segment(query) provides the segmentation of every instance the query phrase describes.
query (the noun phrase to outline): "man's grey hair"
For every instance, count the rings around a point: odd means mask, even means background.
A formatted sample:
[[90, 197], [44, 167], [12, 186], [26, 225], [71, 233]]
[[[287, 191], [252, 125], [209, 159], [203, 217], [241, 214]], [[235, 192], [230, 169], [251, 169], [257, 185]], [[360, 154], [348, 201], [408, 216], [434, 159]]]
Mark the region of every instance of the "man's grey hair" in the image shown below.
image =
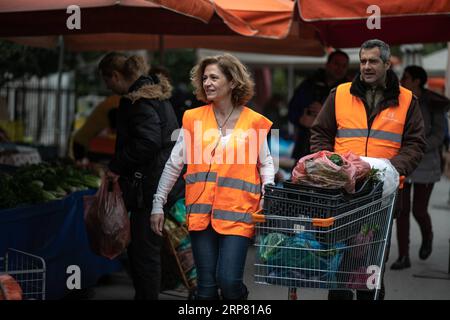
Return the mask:
[[380, 52], [380, 58], [381, 58], [383, 62], [388, 62], [390, 59], [391, 54], [390, 52], [390, 48], [388, 44], [378, 39], [372, 39], [364, 42], [361, 46], [359, 54], [361, 57], [361, 51], [364, 49], [368, 49], [379, 48]]

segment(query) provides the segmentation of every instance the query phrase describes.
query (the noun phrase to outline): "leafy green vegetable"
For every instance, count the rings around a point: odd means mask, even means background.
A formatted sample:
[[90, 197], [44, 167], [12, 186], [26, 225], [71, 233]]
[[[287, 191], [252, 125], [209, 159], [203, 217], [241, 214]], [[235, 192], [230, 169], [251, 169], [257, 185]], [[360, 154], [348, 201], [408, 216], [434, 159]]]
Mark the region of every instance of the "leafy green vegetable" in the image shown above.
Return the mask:
[[62, 162], [58, 162], [52, 164], [44, 163], [29, 165], [19, 168], [12, 176], [0, 173], [0, 209], [16, 207], [21, 204], [34, 204], [63, 198], [69, 193], [90, 188], [98, 188], [101, 182], [100, 178], [94, 175], [89, 171], [77, 168], [70, 164]]
[[385, 169], [382, 170], [378, 169], [372, 167], [369, 172], [367, 176], [366, 180], [371, 181], [374, 183], [379, 182], [382, 180], [382, 175], [385, 171]]
[[327, 156], [329, 157], [327, 158], [335, 164], [339, 166], [342, 166], [343, 165], [343, 161], [341, 157], [337, 154], [332, 154], [331, 156]]

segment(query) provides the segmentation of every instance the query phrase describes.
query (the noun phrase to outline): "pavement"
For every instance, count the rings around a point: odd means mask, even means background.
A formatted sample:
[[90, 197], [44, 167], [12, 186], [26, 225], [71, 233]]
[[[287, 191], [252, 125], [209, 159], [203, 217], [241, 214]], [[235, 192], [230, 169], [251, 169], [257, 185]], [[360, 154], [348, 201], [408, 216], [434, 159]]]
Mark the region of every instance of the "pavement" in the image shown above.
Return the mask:
[[[450, 208], [447, 204], [450, 188], [450, 181], [443, 177], [441, 181], [435, 185], [430, 201], [429, 210], [432, 220], [434, 236], [433, 251], [430, 257], [424, 261], [419, 259], [418, 254], [421, 243], [421, 235], [417, 224], [411, 216], [410, 249], [411, 268], [402, 270], [390, 270], [390, 266], [397, 258], [398, 254], [395, 225], [394, 223], [390, 254], [387, 264], [385, 276], [386, 291], [385, 300], [450, 300]], [[134, 291], [131, 280], [126, 272], [122, 271], [109, 276], [107, 280], [92, 289], [88, 299], [95, 300], [133, 300]], [[255, 248], [251, 247], [248, 252], [246, 269], [244, 277], [244, 281], [249, 290], [249, 300], [288, 300], [288, 287], [258, 284], [254, 282], [254, 275]], [[320, 289], [302, 289], [297, 290], [299, 300], [327, 300], [327, 291]], [[180, 288], [163, 292], [159, 295], [161, 300], [182, 300], [187, 299], [188, 293], [184, 286]]]

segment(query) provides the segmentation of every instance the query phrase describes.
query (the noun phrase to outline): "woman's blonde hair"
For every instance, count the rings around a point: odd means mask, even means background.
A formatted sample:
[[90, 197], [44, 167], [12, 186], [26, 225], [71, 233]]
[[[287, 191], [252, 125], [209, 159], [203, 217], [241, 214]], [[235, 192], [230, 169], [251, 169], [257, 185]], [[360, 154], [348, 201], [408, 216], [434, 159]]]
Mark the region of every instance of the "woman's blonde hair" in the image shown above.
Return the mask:
[[98, 67], [102, 75], [108, 77], [112, 76], [113, 71], [116, 71], [122, 74], [127, 80], [140, 78], [139, 77], [148, 73], [149, 67], [145, 61], [143, 57], [134, 55], [129, 57], [121, 53], [111, 52], [104, 56], [100, 62]]
[[225, 75], [228, 81], [233, 81], [234, 85], [231, 95], [232, 102], [234, 106], [241, 106], [246, 104], [254, 95], [254, 83], [249, 72], [245, 65], [240, 62], [237, 58], [230, 54], [224, 54], [216, 56], [208, 57], [203, 59], [195, 66], [191, 69], [191, 81], [194, 88], [194, 93], [199, 100], [206, 102], [208, 102], [203, 86], [203, 75], [207, 66], [213, 64], [217, 64], [222, 73]]

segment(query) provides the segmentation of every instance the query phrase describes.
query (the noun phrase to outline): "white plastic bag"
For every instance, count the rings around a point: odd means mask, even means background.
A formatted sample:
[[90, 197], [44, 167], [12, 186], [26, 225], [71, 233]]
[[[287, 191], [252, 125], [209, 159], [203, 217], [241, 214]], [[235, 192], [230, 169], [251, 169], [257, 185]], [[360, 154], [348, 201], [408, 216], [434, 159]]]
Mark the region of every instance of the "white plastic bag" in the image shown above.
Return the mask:
[[380, 170], [380, 179], [384, 182], [383, 189], [383, 195], [382, 193], [383, 198], [397, 191], [399, 184], [399, 175], [397, 171], [388, 159], [378, 158], [365, 157], [361, 157], [361, 159], [369, 163], [371, 167]]

